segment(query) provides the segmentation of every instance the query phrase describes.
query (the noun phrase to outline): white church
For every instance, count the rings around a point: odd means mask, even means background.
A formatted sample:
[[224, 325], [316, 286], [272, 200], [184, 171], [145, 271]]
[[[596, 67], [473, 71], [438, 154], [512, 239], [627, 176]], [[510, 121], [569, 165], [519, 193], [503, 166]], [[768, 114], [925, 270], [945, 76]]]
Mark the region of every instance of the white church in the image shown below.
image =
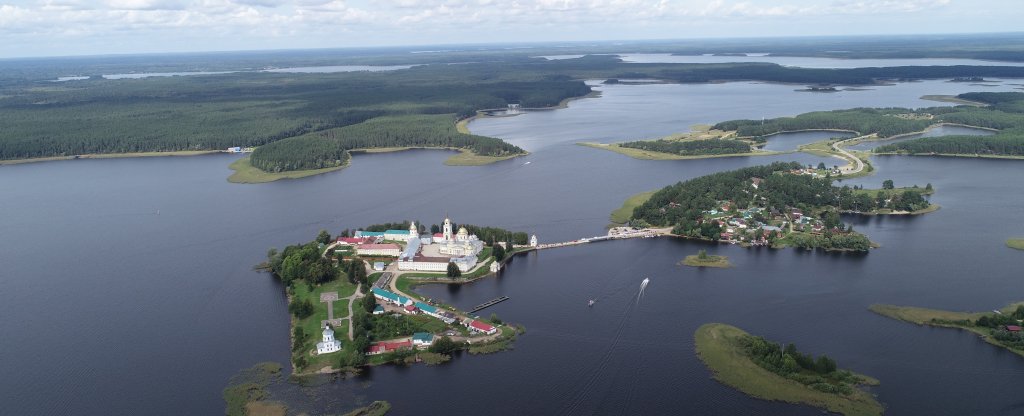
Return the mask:
[[341, 348], [341, 342], [334, 337], [334, 332], [330, 325], [327, 325], [323, 331], [322, 336], [322, 342], [317, 343], [317, 354], [319, 355], [331, 353], [339, 351]]
[[457, 233], [453, 233], [453, 227], [449, 217], [444, 219], [442, 232], [434, 235], [421, 237], [417, 235], [417, 229], [415, 223], [410, 225], [408, 242], [404, 252], [399, 256], [398, 263], [399, 270], [408, 271], [426, 271], [445, 272], [449, 263], [455, 263], [463, 273], [475, 267], [479, 260], [477, 256], [483, 250], [484, 244], [476, 235], [470, 235], [465, 227], [460, 227]]

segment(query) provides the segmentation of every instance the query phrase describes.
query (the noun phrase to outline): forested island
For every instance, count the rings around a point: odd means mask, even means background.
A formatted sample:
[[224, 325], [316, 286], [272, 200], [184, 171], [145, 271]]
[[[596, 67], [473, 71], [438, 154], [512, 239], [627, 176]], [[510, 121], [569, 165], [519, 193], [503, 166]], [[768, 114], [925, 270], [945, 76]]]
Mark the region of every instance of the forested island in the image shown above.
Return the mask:
[[702, 249], [696, 254], [687, 256], [680, 263], [687, 266], [697, 267], [727, 268], [732, 266], [725, 255], [711, 255], [707, 254], [706, 250]]
[[957, 312], [914, 307], [876, 304], [869, 307], [871, 311], [887, 317], [921, 325], [962, 329], [976, 333], [989, 343], [1006, 349], [1020, 355], [1024, 356], [1024, 333], [1022, 327], [1024, 320], [1024, 303], [1015, 303], [999, 310], [987, 313]]
[[[471, 325], [464, 313], [413, 293], [407, 277], [425, 276], [446, 279], [452, 284], [488, 274], [490, 263], [504, 261], [516, 251], [510, 247], [515, 243], [527, 243], [528, 235], [499, 228], [468, 225], [457, 226], [481, 244], [473, 276], [466, 276], [446, 258], [447, 271], [428, 273], [403, 273], [390, 266], [409, 243], [411, 222], [373, 224], [357, 232], [343, 229], [335, 239], [326, 231], [321, 231], [315, 240], [308, 243], [287, 246], [282, 250], [271, 249], [262, 267], [283, 283], [288, 297], [288, 309], [292, 317], [292, 364], [296, 374], [353, 370], [366, 365], [421, 362], [437, 364], [449, 361], [454, 351], [468, 349], [475, 354], [505, 350], [521, 329], [506, 325], [494, 315], [485, 323]], [[321, 333], [329, 326], [340, 342], [338, 350], [321, 352]], [[440, 232], [440, 226], [434, 225], [429, 228], [421, 224], [417, 228], [419, 233]], [[387, 274], [387, 281], [370, 288]], [[394, 293], [388, 291], [387, 283], [393, 283]], [[393, 233], [400, 237], [384, 237]], [[485, 330], [493, 325], [490, 334]]]
[[720, 382], [756, 398], [808, 405], [845, 415], [881, 415], [884, 409], [872, 396], [860, 387], [880, 384], [875, 379], [837, 368], [837, 362], [825, 355], [815, 356], [800, 352], [794, 344], [781, 345], [747, 333], [740, 329], [726, 324], [713, 323], [702, 325], [695, 333], [695, 343], [698, 356], [712, 372], [714, 378]]
[[653, 193], [647, 200], [634, 208], [629, 223], [639, 227], [672, 227], [672, 234], [690, 238], [755, 246], [815, 248], [840, 251], [867, 251], [874, 245], [868, 238], [840, 220], [839, 213], [880, 214], [927, 212], [932, 206], [923, 196], [933, 191], [931, 186], [896, 189], [891, 180], [884, 181], [882, 190], [856, 189], [850, 186], [834, 187], [831, 172], [822, 165], [815, 168], [795, 162], [777, 162], [769, 165], [757, 166], [707, 175], [671, 185]]

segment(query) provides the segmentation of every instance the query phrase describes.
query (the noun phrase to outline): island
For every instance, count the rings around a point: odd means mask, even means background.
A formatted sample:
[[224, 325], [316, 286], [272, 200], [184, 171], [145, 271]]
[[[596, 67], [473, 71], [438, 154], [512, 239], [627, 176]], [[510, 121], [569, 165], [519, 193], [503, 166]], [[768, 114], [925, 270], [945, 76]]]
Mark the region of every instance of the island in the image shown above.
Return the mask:
[[1024, 356], [1024, 333], [1022, 327], [1024, 320], [1024, 302], [1017, 302], [990, 313], [946, 311], [916, 307], [877, 304], [869, 306], [869, 310], [883, 316], [919, 325], [962, 329], [975, 333], [987, 342]]
[[351, 372], [368, 365], [422, 362], [431, 365], [448, 361], [456, 350], [468, 350], [472, 354], [497, 352], [508, 348], [523, 328], [507, 324], [493, 314], [489, 319], [476, 318], [480, 306], [471, 314], [412, 292], [414, 285], [432, 282], [447, 283], [465, 283], [497, 273], [513, 255], [535, 249], [537, 237], [498, 228], [456, 224], [446, 217], [441, 225], [424, 226], [413, 221], [372, 225], [358, 230], [344, 230], [335, 238], [322, 230], [314, 241], [268, 252], [268, 261], [261, 266], [284, 284], [288, 297], [288, 309], [291, 314], [292, 365], [295, 375], [346, 371]]
[[1018, 250], [1024, 250], [1024, 238], [1012, 238], [1006, 240], [1007, 247]]
[[685, 257], [681, 264], [688, 266], [695, 267], [727, 268], [731, 266], [726, 256], [720, 255], [708, 255], [705, 249], [701, 249], [698, 254]]
[[690, 132], [676, 134], [656, 139], [631, 141], [616, 143], [581, 142], [576, 144], [584, 146], [611, 151], [638, 159], [651, 160], [673, 160], [760, 155], [774, 155], [782, 152], [765, 151], [757, 148], [759, 144], [747, 138], [735, 138], [736, 132], [712, 129], [710, 125], [696, 125], [691, 127]]
[[670, 227], [672, 236], [743, 245], [747, 247], [766, 246], [779, 248], [787, 246], [834, 251], [867, 251], [875, 245], [868, 238], [840, 220], [839, 213], [863, 215], [916, 214], [930, 212], [936, 208], [924, 197], [934, 191], [930, 184], [925, 187], [897, 188], [891, 180], [883, 181], [883, 189], [875, 190], [846, 186], [833, 186], [833, 175], [837, 170], [823, 165], [806, 166], [796, 162], [776, 162], [769, 165], [757, 166], [712, 174], [677, 183], [650, 194], [640, 194], [628, 203], [634, 206], [628, 224], [638, 228]]
[[811, 355], [800, 352], [793, 343], [783, 346], [760, 337], [753, 336], [736, 327], [719, 323], [711, 323], [700, 326], [695, 333], [696, 354], [711, 371], [715, 380], [739, 390], [752, 397], [813, 406], [844, 415], [881, 415], [884, 407], [869, 393], [860, 387], [878, 385], [878, 381], [872, 378], [837, 368], [837, 363], [825, 355], [815, 358]]

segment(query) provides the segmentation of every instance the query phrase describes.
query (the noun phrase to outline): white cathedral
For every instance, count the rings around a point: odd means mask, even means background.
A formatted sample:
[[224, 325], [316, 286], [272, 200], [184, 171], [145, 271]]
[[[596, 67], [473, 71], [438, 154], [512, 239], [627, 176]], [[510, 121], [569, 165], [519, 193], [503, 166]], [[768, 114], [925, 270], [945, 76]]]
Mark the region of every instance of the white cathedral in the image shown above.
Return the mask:
[[434, 243], [439, 244], [438, 251], [441, 254], [456, 256], [466, 256], [478, 254], [483, 248], [483, 242], [479, 240], [477, 236], [468, 234], [468, 230], [464, 227], [460, 227], [457, 233], [453, 237], [452, 230], [452, 225], [449, 218], [445, 218], [440, 239], [434, 236]]

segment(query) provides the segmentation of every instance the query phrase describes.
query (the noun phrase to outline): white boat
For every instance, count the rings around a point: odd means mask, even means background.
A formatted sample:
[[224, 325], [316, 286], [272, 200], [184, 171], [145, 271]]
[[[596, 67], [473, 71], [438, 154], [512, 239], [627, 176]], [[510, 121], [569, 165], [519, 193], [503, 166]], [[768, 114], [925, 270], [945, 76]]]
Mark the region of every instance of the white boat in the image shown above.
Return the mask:
[[594, 299], [590, 299], [588, 302], [588, 307], [592, 307], [596, 302]]

